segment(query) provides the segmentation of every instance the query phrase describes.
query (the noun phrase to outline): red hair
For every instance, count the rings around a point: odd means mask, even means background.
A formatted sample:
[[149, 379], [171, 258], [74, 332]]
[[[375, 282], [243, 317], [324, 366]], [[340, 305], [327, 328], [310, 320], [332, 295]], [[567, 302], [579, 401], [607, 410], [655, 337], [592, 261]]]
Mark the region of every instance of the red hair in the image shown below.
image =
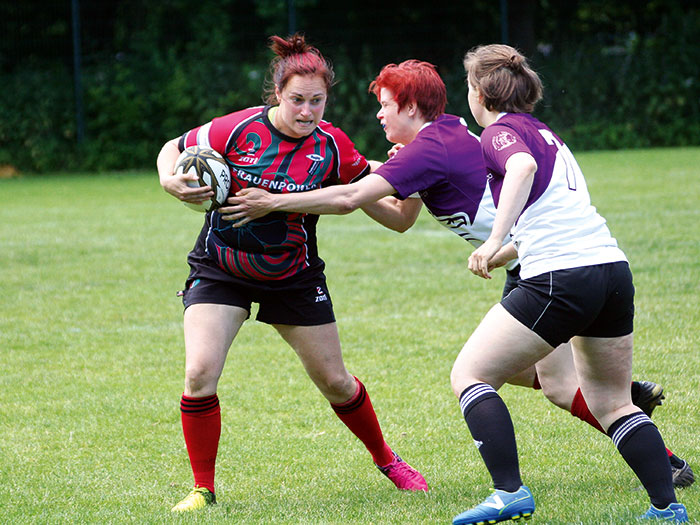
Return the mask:
[[434, 65], [427, 62], [411, 59], [398, 64], [389, 64], [383, 67], [378, 76], [369, 84], [369, 91], [375, 94], [379, 101], [381, 89], [385, 88], [391, 91], [398, 106], [399, 113], [408, 103], [415, 102], [423, 117], [430, 121], [434, 120], [439, 116], [444, 113], [447, 101], [446, 88]]
[[271, 85], [267, 85], [267, 94], [266, 101], [270, 104], [277, 104], [274, 90], [276, 86], [281, 92], [291, 77], [297, 75], [320, 76], [324, 81], [327, 93], [334, 83], [335, 75], [330, 61], [326, 60], [318, 49], [306, 43], [304, 35], [300, 33], [296, 33], [286, 39], [276, 36], [270, 36], [270, 48], [276, 56], [272, 60], [270, 66], [270, 73]]

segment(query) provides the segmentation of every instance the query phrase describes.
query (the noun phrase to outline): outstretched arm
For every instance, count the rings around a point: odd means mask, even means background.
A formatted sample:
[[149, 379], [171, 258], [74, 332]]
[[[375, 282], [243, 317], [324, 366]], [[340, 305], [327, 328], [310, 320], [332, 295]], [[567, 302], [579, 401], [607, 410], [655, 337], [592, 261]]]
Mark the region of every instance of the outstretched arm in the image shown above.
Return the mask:
[[240, 191], [227, 200], [228, 205], [217, 209], [224, 220], [234, 221], [233, 226], [239, 226], [274, 211], [280, 211], [317, 214], [347, 214], [363, 206], [395, 193], [394, 187], [382, 177], [376, 174], [370, 174], [357, 182], [344, 185], [337, 185], [306, 192], [288, 193], [282, 194], [272, 193], [256, 188], [247, 188]]
[[402, 233], [408, 230], [416, 221], [422, 207], [422, 200], [419, 198], [408, 198], [403, 201], [392, 196], [387, 196], [373, 203], [368, 204], [362, 207], [362, 210], [370, 217], [377, 222], [388, 228]]

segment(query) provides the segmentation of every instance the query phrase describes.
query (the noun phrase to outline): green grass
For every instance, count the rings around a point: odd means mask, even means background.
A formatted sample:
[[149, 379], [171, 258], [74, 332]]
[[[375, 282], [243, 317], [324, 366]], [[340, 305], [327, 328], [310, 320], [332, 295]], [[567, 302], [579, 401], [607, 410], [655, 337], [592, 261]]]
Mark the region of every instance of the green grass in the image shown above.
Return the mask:
[[[470, 248], [424, 213], [411, 231], [401, 235], [385, 230], [360, 213], [319, 220], [319, 243], [332, 293], [348, 368], [366, 383], [389, 443], [424, 474], [433, 489], [429, 495], [400, 493], [373, 467], [369, 455], [333, 414], [306, 376], [294, 355], [270, 327], [249, 320], [234, 343], [219, 387], [224, 419], [217, 478], [219, 505], [193, 516], [175, 517], [168, 511], [191, 487], [191, 475], [180, 428], [178, 405], [183, 383], [182, 305], [175, 295], [187, 273], [185, 259], [203, 219], [161, 191], [154, 172], [101, 175], [53, 175], [0, 181], [0, 267], [2, 274], [0, 305], [0, 523], [214, 523], [365, 524], [448, 523], [455, 514], [480, 501], [490, 490], [489, 479], [449, 389], [449, 373], [454, 357], [488, 308], [499, 299], [503, 275], [489, 282], [471, 276], [465, 267]], [[700, 471], [700, 435], [697, 430], [700, 401], [700, 244], [696, 232], [700, 219], [700, 148], [578, 154], [593, 198], [631, 262], [637, 290], [635, 378], [655, 380], [665, 386], [668, 400], [653, 415], [669, 446]], [[507, 385], [501, 392], [511, 410], [517, 433], [524, 479], [534, 492], [539, 506], [532, 523], [626, 523], [647, 508], [646, 494], [607, 438], [547, 402], [539, 392]], [[700, 486], [677, 491], [693, 518], [700, 517]]]

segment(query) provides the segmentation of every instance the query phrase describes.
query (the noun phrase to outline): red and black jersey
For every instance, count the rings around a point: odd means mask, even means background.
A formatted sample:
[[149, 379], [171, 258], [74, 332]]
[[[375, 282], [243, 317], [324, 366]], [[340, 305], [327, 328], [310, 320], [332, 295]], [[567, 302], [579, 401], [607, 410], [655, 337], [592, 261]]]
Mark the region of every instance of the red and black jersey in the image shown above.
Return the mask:
[[[282, 134], [271, 123], [268, 117], [269, 105], [245, 109], [217, 118], [184, 134], [179, 143], [180, 150], [193, 145], [210, 147], [223, 155], [231, 170], [231, 194], [245, 187], [259, 187], [274, 193], [307, 191], [333, 184], [353, 182], [370, 171], [368, 162], [356, 149], [346, 134], [323, 120], [310, 135], [297, 139]], [[232, 276], [248, 280], [265, 281], [288, 279], [308, 267], [321, 267], [323, 263], [318, 256], [315, 230], [318, 216], [296, 213], [274, 212], [235, 229], [214, 210], [207, 214], [204, 226], [191, 256], [196, 258], [209, 257], [222, 269]]]

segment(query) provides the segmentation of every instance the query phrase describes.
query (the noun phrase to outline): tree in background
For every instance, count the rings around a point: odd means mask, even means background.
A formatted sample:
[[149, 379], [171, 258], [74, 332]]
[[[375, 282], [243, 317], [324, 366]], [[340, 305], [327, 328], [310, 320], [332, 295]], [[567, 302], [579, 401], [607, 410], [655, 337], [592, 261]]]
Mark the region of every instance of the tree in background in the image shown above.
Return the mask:
[[435, 63], [447, 84], [450, 112], [468, 116], [463, 84], [462, 55], [476, 44], [501, 41], [502, 4], [507, 8], [508, 42], [525, 51], [545, 81], [545, 99], [537, 111], [566, 135], [567, 142], [578, 149], [700, 144], [700, 92], [696, 71], [700, 56], [695, 36], [700, 33], [700, 10], [695, 2], [679, 0], [617, 0], [573, 0], [566, 2], [547, 0], [436, 2], [412, 6], [393, 0], [380, 3], [362, 0], [345, 5], [327, 0], [199, 0], [155, 0], [145, 3], [134, 0], [80, 1], [82, 76], [86, 122], [86, 144], [77, 146], [72, 76], [72, 44], [70, 2], [26, 0], [19, 2], [0, 2], [0, 74], [7, 96], [0, 101], [0, 163], [14, 163], [24, 170], [150, 168], [157, 148], [163, 139], [226, 111], [259, 103], [268, 55], [266, 45], [269, 34], [287, 34], [292, 23], [332, 58], [339, 78], [327, 115], [350, 132], [360, 149], [372, 157], [382, 155], [387, 147], [374, 117], [376, 102], [365, 90], [382, 65], [415, 57]]

